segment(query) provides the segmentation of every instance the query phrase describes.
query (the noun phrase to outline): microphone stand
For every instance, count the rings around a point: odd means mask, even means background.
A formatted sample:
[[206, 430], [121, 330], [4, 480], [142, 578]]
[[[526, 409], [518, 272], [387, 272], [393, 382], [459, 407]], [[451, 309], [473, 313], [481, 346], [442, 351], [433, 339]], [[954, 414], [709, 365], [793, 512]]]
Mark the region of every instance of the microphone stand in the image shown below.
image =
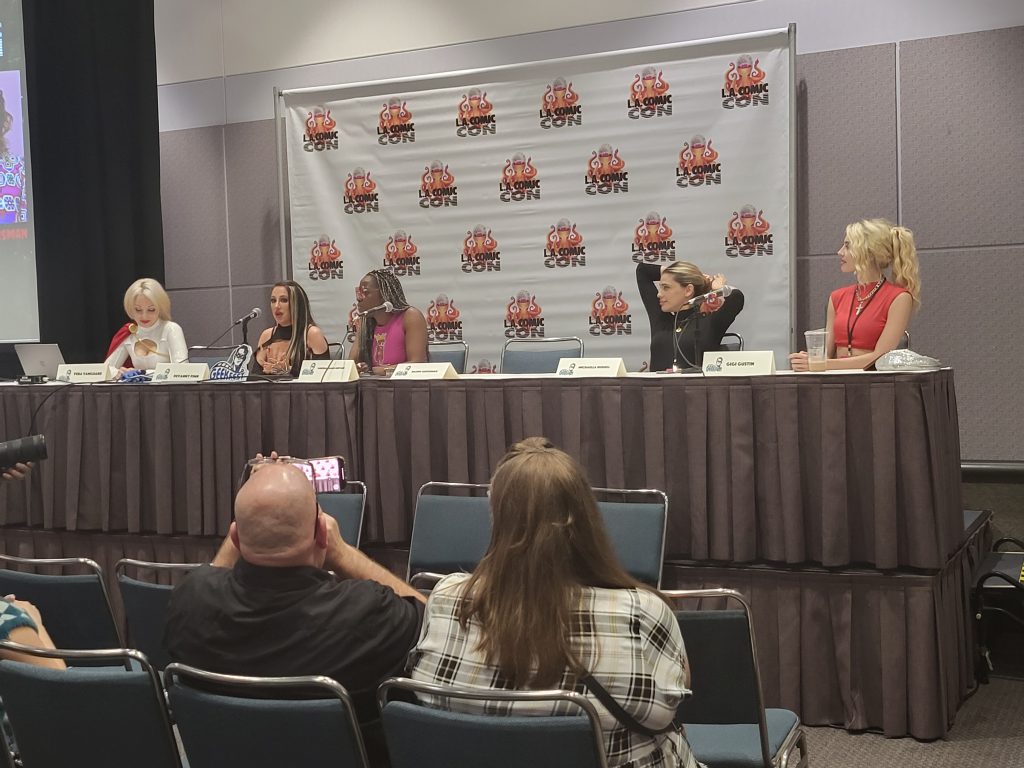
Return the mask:
[[243, 344], [249, 346], [248, 337], [248, 328], [249, 322], [253, 319], [251, 316], [247, 316], [242, 320], [241, 324], [243, 340]]

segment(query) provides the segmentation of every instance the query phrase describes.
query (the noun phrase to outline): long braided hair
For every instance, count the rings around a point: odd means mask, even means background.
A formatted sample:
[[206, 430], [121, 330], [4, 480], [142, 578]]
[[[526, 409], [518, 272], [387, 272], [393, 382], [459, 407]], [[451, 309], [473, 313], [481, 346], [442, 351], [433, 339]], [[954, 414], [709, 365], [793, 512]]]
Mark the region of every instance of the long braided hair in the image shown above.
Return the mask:
[[[391, 270], [385, 269], [375, 269], [366, 274], [375, 278], [383, 301], [393, 304], [393, 311], [403, 311], [410, 306], [406, 298], [400, 282]], [[378, 322], [370, 315], [365, 315], [360, 323], [357, 341], [359, 352], [359, 359], [368, 365], [372, 365], [372, 339]]]

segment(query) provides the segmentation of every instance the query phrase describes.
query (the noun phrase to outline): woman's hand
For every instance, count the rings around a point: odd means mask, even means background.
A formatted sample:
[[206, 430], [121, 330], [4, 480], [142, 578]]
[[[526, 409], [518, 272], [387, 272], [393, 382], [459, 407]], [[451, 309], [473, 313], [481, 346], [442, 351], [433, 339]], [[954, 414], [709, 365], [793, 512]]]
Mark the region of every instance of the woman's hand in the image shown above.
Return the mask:
[[725, 274], [719, 273], [712, 276], [706, 275], [705, 276], [708, 280], [711, 286], [711, 290], [717, 290], [723, 287], [726, 283], [726, 279]]
[[791, 369], [796, 372], [805, 372], [809, 370], [808, 359], [808, 355], [806, 351], [801, 351], [789, 354], [789, 358]]

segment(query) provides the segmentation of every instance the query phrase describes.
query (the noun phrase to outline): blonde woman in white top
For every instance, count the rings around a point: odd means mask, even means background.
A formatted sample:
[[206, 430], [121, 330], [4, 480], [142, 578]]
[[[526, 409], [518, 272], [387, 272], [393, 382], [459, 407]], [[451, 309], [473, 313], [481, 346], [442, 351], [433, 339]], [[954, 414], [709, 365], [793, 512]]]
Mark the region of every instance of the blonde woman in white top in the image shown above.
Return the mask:
[[170, 300], [165, 290], [158, 281], [148, 278], [143, 278], [133, 282], [124, 295], [124, 309], [131, 321], [127, 328], [127, 333], [105, 361], [107, 365], [124, 372], [130, 369], [122, 367], [129, 357], [136, 369], [154, 369], [158, 364], [186, 362], [188, 358], [188, 350], [181, 327], [171, 320]]

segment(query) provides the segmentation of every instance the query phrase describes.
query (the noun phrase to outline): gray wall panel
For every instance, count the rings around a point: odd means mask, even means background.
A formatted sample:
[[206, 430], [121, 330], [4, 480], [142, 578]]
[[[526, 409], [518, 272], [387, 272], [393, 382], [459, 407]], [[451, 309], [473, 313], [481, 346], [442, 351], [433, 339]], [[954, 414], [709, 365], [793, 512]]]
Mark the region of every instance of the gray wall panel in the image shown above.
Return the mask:
[[[252, 307], [259, 307], [264, 313], [249, 323], [249, 341], [255, 350], [261, 331], [273, 324], [273, 318], [270, 312], [269, 300], [271, 289], [271, 283], [264, 285], [233, 286], [231, 290], [233, 317], [237, 318], [247, 313]], [[230, 337], [235, 343], [242, 343], [241, 327], [235, 328]]]
[[272, 283], [280, 278], [280, 249], [277, 165], [276, 161], [274, 120], [265, 120], [256, 122], [231, 124], [225, 127], [227, 195], [231, 264], [230, 282], [233, 286]]
[[800, 163], [798, 253], [802, 255], [831, 253], [839, 249], [845, 227], [851, 220], [883, 215], [895, 221], [897, 208], [895, 61], [895, 45], [880, 45], [861, 48], [802, 55], [797, 58], [798, 97], [804, 112], [799, 116], [798, 156]]
[[903, 165], [903, 221], [915, 231], [921, 244], [934, 248], [998, 244], [1024, 243], [1024, 207], [1021, 202], [1019, 181], [1024, 174], [1024, 82], [1017, 71], [1024, 48], [1024, 27], [1012, 28], [902, 43], [900, 50], [900, 92]]
[[165, 254], [165, 276], [168, 289], [205, 287], [228, 284], [227, 253], [227, 224], [225, 199], [223, 136], [223, 126], [161, 133], [161, 191]]
[[[1021, 265], [1024, 261], [1024, 247], [959, 250], [922, 254], [923, 306], [911, 326], [913, 350], [938, 358], [956, 370], [956, 386], [961, 432], [962, 458], [974, 460], [1021, 460], [1024, 456], [1024, 433], [1021, 429], [1020, 413], [1024, 413], [1024, 390], [1019, 383], [1021, 360], [1024, 356], [1024, 303], [1019, 301]], [[978, 302], [964, 303], [964, 297], [978, 297]]]
[[217, 335], [226, 330], [233, 319], [229, 310], [227, 287], [185, 289], [168, 291], [172, 302], [173, 317], [182, 327], [188, 346], [208, 345]]

